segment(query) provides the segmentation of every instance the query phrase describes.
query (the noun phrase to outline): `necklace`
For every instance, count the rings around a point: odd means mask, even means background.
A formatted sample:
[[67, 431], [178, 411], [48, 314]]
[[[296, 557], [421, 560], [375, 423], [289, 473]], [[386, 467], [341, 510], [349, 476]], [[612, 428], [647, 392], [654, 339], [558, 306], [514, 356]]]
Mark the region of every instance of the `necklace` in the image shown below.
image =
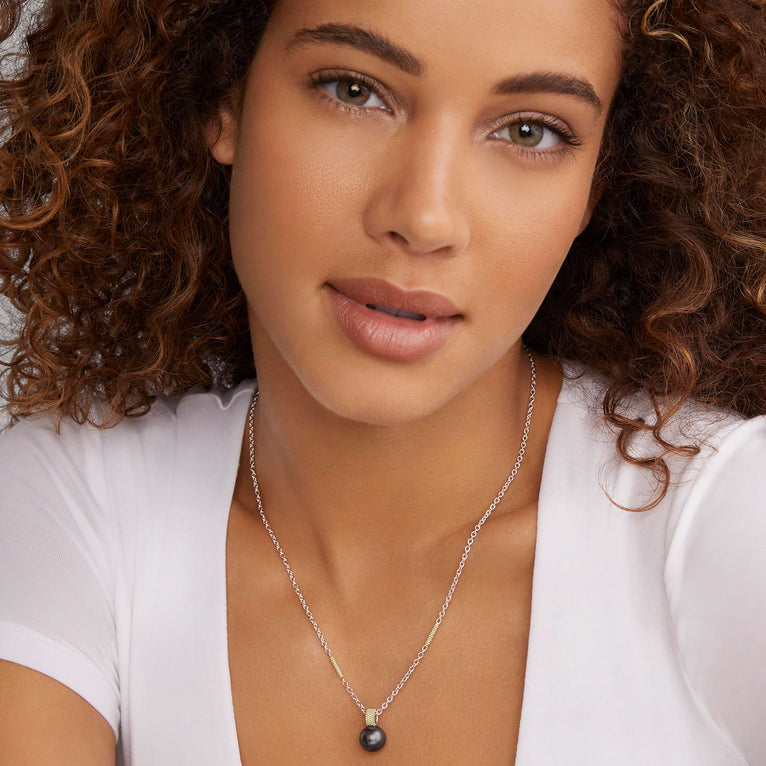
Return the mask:
[[525, 422], [519, 451], [514, 466], [502, 487], [469, 536], [454, 578], [428, 637], [405, 674], [383, 703], [377, 708], [365, 708], [344, 675], [302, 594], [285, 554], [264, 513], [255, 466], [254, 415], [259, 396], [258, 391], [254, 395], [249, 409], [248, 422], [250, 471], [258, 510], [262, 521], [282, 561], [297, 596], [322, 646], [342, 684], [355, 703], [365, 715], [365, 725], [359, 736], [361, 747], [368, 751], [379, 751], [386, 743], [386, 734], [377, 724], [378, 718], [392, 702], [423, 658], [444, 618], [477, 535], [516, 477], [525, 455], [536, 391], [536, 370], [533, 355], [525, 348], [530, 364], [530, 391]]

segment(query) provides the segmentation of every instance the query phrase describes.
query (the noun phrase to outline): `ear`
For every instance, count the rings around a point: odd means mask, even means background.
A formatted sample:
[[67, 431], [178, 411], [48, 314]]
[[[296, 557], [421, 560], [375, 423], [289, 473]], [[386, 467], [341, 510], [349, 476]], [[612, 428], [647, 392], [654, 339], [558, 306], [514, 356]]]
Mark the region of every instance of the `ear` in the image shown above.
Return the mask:
[[230, 107], [221, 105], [214, 118], [209, 121], [205, 128], [205, 133], [209, 149], [213, 158], [223, 165], [231, 165], [235, 158], [237, 139], [237, 123]]

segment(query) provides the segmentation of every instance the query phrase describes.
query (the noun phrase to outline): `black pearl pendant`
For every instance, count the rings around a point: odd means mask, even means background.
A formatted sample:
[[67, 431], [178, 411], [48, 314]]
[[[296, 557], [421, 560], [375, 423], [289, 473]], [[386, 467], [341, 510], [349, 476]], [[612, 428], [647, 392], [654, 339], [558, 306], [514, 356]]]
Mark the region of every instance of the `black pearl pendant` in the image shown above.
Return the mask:
[[386, 742], [386, 735], [383, 729], [375, 725], [367, 725], [361, 732], [359, 737], [362, 748], [367, 751], [377, 751], [383, 748]]

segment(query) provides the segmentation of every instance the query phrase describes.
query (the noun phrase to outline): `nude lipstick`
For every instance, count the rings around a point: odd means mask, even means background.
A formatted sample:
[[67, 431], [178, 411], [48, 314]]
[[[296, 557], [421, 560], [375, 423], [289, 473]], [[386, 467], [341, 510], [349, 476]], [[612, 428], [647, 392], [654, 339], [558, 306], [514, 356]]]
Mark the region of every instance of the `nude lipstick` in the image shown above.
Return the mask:
[[325, 288], [331, 308], [343, 332], [359, 348], [375, 356], [395, 361], [417, 361], [432, 355], [444, 346], [457, 329], [462, 319], [459, 309], [447, 298], [433, 292], [403, 290], [382, 279], [339, 279], [326, 284]]

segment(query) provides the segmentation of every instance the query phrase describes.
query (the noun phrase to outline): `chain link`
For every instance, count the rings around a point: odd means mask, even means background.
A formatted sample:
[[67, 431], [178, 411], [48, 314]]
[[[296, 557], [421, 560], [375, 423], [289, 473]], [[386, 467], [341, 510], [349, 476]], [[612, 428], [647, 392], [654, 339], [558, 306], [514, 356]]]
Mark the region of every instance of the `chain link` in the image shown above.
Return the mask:
[[[442, 622], [450, 603], [477, 535], [480, 530], [497, 506], [516, 477], [525, 455], [536, 394], [536, 369], [534, 359], [530, 351], [525, 348], [530, 364], [530, 391], [526, 416], [520, 447], [513, 469], [494, 499], [469, 536], [452, 583], [428, 637], [405, 674], [383, 703], [375, 711], [377, 719], [393, 701], [417, 667], [427, 651], [433, 638]], [[343, 675], [321, 630], [305, 600], [283, 550], [265, 515], [255, 468], [254, 414], [259, 396], [257, 390], [250, 405], [248, 420], [250, 472], [258, 510], [263, 523], [282, 561], [297, 596], [325, 652], [341, 680], [342, 685], [363, 713], [367, 710]]]

